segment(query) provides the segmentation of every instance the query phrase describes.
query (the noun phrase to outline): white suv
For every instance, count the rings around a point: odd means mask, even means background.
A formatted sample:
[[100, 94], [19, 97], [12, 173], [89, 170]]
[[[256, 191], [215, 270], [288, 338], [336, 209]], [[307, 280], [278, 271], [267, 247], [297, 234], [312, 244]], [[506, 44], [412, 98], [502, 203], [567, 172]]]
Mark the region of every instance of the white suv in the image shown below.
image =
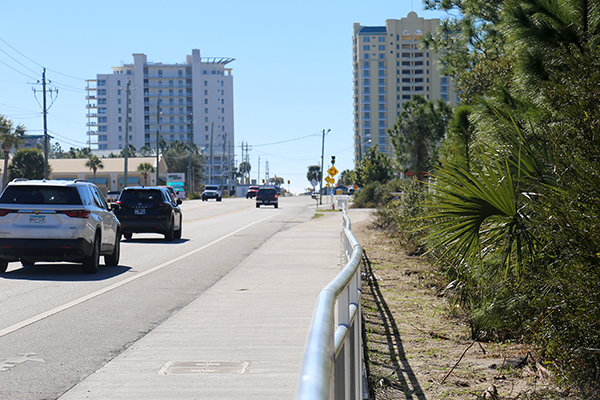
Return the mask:
[[89, 273], [97, 273], [99, 266], [99, 258], [103, 254], [106, 266], [115, 266], [119, 263], [121, 234], [119, 221], [107, 204], [103, 195], [95, 185], [86, 181], [70, 181], [30, 180], [18, 179], [9, 183], [0, 197], [0, 273], [5, 272], [10, 261], [20, 261], [24, 265], [31, 265], [38, 261], [59, 261], [82, 262], [84, 270]]

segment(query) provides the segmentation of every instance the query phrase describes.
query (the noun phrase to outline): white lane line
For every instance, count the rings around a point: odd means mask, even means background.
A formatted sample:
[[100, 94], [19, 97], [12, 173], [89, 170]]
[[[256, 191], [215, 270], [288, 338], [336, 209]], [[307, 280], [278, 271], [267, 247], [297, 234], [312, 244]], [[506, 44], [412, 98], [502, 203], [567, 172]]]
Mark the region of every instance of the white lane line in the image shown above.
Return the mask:
[[75, 306], [93, 298], [136, 280], [179, 261], [208, 248], [256, 224], [264, 221], [276, 215], [276, 213], [265, 218], [253, 222], [245, 226], [227, 234], [205, 245], [167, 262], [156, 266], [128, 278], [122, 280], [104, 288], [72, 301], [17, 323], [4, 329], [0, 330], [0, 337], [4, 336], [17, 330], [53, 315]]

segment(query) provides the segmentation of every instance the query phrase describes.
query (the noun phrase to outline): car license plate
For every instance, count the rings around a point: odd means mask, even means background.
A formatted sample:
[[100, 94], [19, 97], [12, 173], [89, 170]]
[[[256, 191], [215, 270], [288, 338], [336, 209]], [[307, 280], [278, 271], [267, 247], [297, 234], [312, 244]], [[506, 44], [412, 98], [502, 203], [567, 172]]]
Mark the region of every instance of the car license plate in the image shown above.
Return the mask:
[[29, 220], [30, 224], [45, 224], [45, 215], [31, 215], [30, 217], [29, 215]]
[[146, 211], [145, 209], [135, 209], [134, 212], [135, 215], [145, 215]]

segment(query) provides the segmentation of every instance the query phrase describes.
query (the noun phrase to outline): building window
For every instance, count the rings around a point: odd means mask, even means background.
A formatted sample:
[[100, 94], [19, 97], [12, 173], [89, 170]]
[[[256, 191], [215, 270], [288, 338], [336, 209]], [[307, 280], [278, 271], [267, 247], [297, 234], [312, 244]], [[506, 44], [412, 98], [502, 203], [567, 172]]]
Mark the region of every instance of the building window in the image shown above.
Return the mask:
[[365, 54], [364, 57], [366, 59], [370, 59], [370, 54]]
[[385, 51], [385, 45], [379, 45], [379, 51]]
[[385, 42], [385, 38], [384, 36], [380, 36], [378, 39], [379, 42]]
[[107, 126], [103, 125], [105, 126], [102, 125], [100, 126], [98, 126], [98, 131], [101, 132], [107, 132]]
[[98, 114], [106, 114], [107, 112], [107, 108], [105, 107], [101, 107], [99, 108], [98, 109]]
[[370, 42], [370, 37], [363, 37], [363, 42], [368, 43], [366, 42]]
[[106, 84], [107, 84], [105, 79], [101, 79], [103, 80], [98, 80], [97, 82], [97, 86], [106, 86]]
[[370, 51], [370, 45], [364, 45], [363, 48], [364, 51]]

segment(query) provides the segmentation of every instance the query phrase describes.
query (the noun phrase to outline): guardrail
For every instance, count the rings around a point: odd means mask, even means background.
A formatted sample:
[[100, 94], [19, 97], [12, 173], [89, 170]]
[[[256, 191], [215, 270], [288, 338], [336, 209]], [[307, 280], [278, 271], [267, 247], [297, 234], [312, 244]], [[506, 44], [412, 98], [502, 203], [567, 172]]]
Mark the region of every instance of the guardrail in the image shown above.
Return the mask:
[[[330, 399], [343, 400], [368, 398], [366, 386], [363, 382], [364, 374], [362, 351], [362, 320], [360, 304], [361, 286], [361, 270], [363, 249], [351, 232], [351, 222], [344, 207], [342, 211], [343, 215], [342, 246], [342, 259], [345, 265], [341, 272], [319, 293], [305, 350], [300, 379], [296, 395], [296, 400], [321, 400]], [[334, 329], [336, 318], [334, 309], [337, 301], [337, 328]]]

